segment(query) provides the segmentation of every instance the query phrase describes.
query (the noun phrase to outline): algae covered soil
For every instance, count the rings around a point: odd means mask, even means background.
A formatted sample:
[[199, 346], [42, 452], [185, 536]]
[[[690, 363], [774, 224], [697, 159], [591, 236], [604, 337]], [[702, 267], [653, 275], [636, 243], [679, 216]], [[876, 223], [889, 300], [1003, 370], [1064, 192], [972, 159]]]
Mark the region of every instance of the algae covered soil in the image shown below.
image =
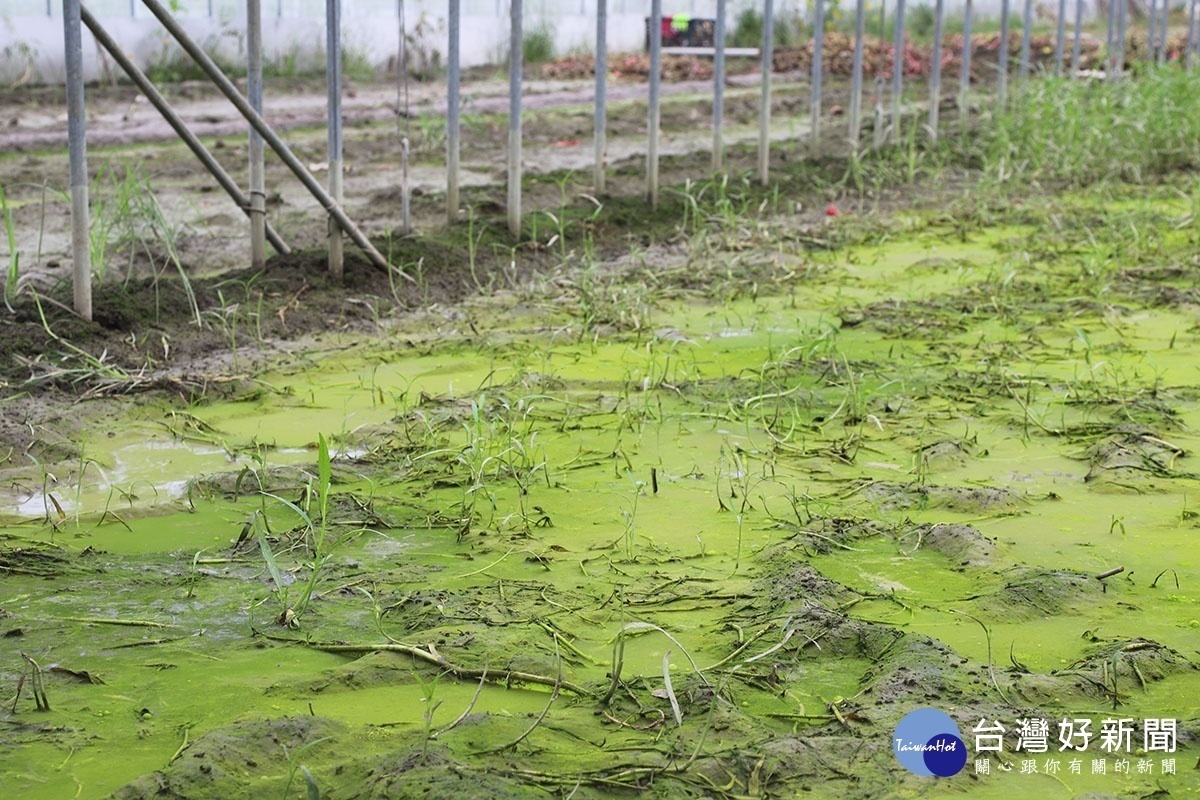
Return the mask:
[[[604, 214], [569, 230], [549, 214], [527, 250], [559, 265], [540, 271], [502, 273], [478, 296], [378, 318], [374, 330], [325, 334], [274, 352], [268, 366], [212, 392], [144, 395], [91, 416], [65, 441], [7, 469], [0, 563], [0, 781], [6, 797], [716, 797], [1189, 797], [1197, 792], [1200, 608], [1197, 343], [1200, 281], [1194, 178], [1143, 185], [1103, 185], [993, 206], [950, 197], [942, 209], [877, 209], [849, 202], [822, 223], [736, 179], [680, 188], [671, 235], [604, 253], [594, 245]], [[945, 780], [913, 776], [893, 756], [893, 732], [905, 713], [930, 706], [952, 716], [970, 753], [964, 770]], [[1041, 752], [1035, 734], [1021, 720], [1049, 722]], [[997, 726], [1004, 726], [1002, 751], [983, 750]]]

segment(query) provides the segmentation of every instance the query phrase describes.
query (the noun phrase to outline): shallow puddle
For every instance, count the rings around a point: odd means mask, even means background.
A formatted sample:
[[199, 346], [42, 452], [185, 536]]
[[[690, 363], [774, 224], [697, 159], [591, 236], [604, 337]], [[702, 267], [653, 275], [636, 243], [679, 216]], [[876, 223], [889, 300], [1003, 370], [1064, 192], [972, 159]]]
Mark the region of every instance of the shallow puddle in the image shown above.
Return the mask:
[[[723, 796], [867, 797], [929, 794], [929, 787], [892, 764], [890, 734], [905, 710], [934, 705], [955, 715], [969, 746], [979, 718], [1076, 717], [1142, 720], [1178, 717], [1181, 733], [1176, 774], [1163, 774], [1165, 754], [1128, 751], [1126, 775], [1110, 753], [1106, 772], [1072, 771], [1031, 775], [1013, 749], [932, 788], [935, 796], [1003, 797], [1198, 791], [1191, 738], [1200, 692], [1193, 656], [1200, 622], [1200, 569], [1192, 542], [1200, 515], [1196, 476], [1195, 305], [1145, 296], [1146, 280], [1110, 264], [1098, 286], [1074, 256], [1049, 256], [1021, 247], [1046, 233], [1034, 222], [954, 234], [914, 218], [881, 242], [830, 252], [778, 251], [792, 277], [721, 304], [688, 295], [660, 299], [639, 331], [587, 330], [568, 310], [548, 310], [536, 331], [517, 313], [453, 335], [396, 330], [386, 342], [343, 340], [261, 375], [247, 396], [185, 407], [145, 406], [141, 418], [84, 444], [85, 457], [14, 493], [3, 535], [4, 678], [25, 690], [0, 723], [0, 776], [21, 795], [102, 797], [144, 774], [198, 797], [241, 791], [299, 795], [302, 763], [329, 797], [378, 796], [357, 788], [452, 763], [517, 795], [533, 786], [605, 797], [661, 781], [682, 791]], [[1200, 275], [1181, 238], [1164, 235], [1157, 256], [1190, 285]], [[196, 753], [223, 751], [225, 736], [244, 751], [240, 774], [227, 759], [204, 771]], [[40, 668], [51, 710], [38, 713], [30, 686]], [[1109, 214], [1146, 212], [1146, 202], [1130, 201]], [[147, 797], [152, 780], [117, 796]]]

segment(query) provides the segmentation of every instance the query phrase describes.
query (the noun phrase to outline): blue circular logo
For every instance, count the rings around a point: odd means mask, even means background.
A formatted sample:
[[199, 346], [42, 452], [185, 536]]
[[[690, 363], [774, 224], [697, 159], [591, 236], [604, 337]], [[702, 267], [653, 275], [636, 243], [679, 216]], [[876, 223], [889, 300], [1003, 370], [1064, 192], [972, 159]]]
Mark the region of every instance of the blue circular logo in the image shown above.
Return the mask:
[[931, 708], [922, 708], [909, 713], [898, 724], [893, 737], [893, 749], [899, 763], [913, 774], [929, 777], [950, 777], [959, 773], [966, 764], [967, 752], [957, 724], [950, 716], [939, 710]]

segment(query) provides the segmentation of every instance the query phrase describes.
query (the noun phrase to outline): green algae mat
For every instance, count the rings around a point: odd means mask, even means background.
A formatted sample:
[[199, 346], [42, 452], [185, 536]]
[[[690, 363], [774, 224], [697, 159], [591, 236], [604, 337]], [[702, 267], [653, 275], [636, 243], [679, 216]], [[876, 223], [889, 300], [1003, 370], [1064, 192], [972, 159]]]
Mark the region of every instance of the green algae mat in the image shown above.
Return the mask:
[[847, 214], [801, 236], [780, 218], [694, 220], [683, 239], [398, 322], [373, 337], [332, 336], [293, 352], [219, 400], [148, 399], [89, 425], [70, 458], [13, 472], [0, 531], [0, 785], [6, 798], [760, 797], [1191, 797], [1200, 789], [1195, 739], [1200, 701], [1199, 424], [1200, 269], [1193, 204], [1186, 193], [1164, 188], [1112, 195], [1067, 195], [972, 219], [918, 213], [870, 223]]

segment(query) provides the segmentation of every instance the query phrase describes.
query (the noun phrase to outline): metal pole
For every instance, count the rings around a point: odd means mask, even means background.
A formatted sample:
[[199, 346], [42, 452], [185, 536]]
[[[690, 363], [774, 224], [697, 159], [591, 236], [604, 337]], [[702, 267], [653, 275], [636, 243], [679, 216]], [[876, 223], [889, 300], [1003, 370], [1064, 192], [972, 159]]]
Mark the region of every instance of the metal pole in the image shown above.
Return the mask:
[[963, 44], [960, 75], [959, 108], [961, 128], [965, 133], [969, 112], [968, 102], [971, 76], [970, 72], [972, 55], [972, 44], [971, 40], [973, 9], [973, 0], [965, 0], [963, 26]]
[[1127, 17], [1127, 0], [1121, 0], [1119, 7], [1117, 23], [1117, 58], [1113, 75], [1114, 79], [1121, 76], [1124, 71], [1124, 67], [1126, 51]]
[[725, 58], [726, 24], [726, 0], [717, 0], [714, 43], [714, 61], [713, 88], [714, 92], [713, 107], [713, 122], [712, 169], [715, 173], [724, 167], [723, 127], [724, 105], [724, 86], [726, 69]]
[[[326, 0], [326, 34], [327, 122], [327, 159], [329, 174], [329, 194], [339, 206], [343, 202], [342, 169], [343, 142], [342, 137], [340, 20], [341, 0]], [[340, 280], [344, 275], [344, 256], [341, 230], [331, 216], [328, 226], [328, 264], [330, 274]]]
[[[182, 28], [158, 0], [141, 0], [144, 4], [233, 105], [263, 137], [265, 141], [328, 213], [332, 215], [355, 243], [376, 266], [385, 270], [392, 270], [387, 260], [357, 227], [340, 206], [311, 174], [258, 113], [254, 111], [232, 83], [208, 56]], [[411, 276], [401, 273], [406, 279], [413, 280]]]
[[861, 125], [862, 88], [864, 43], [865, 33], [865, 8], [866, 0], [856, 0], [855, 15], [855, 36], [852, 65], [852, 85], [851, 89], [848, 136], [852, 149], [857, 152], [859, 145]]
[[1111, 0], [1107, 6], [1106, 23], [1106, 41], [1104, 55], [1106, 67], [1106, 73], [1111, 74], [1112, 69], [1113, 55], [1115, 47], [1115, 28], [1116, 12]]
[[1067, 12], [1067, 0], [1059, 0], [1054, 58], [1055, 59], [1054, 74], [1061, 77], [1062, 71], [1065, 43], [1065, 28]]
[[1149, 0], [1147, 12], [1147, 45], [1151, 61], [1156, 60], [1158, 51], [1157, 34], [1158, 0]]
[[606, 187], [606, 153], [607, 147], [606, 136], [607, 40], [608, 15], [607, 10], [607, 0], [597, 0], [596, 47], [594, 64], [595, 82], [594, 115], [594, 191], [598, 194], [604, 194]]
[[522, 105], [522, 79], [523, 57], [522, 0], [511, 0], [510, 11], [509, 93], [507, 217], [509, 230], [513, 237], [519, 236], [521, 227], [522, 133], [521, 119]]
[[1000, 41], [997, 54], [998, 60], [998, 84], [997, 91], [999, 108], [1005, 108], [1007, 95], [1009, 64], [1011, 0], [1001, 0]]
[[930, 79], [930, 96], [929, 117], [928, 124], [930, 137], [935, 143], [938, 137], [940, 102], [941, 79], [942, 43], [944, 28], [945, 0], [936, 0], [935, 7], [935, 20]]
[[1163, 7], [1160, 22], [1160, 34], [1159, 38], [1160, 46], [1158, 60], [1159, 65], [1165, 63], [1167, 56], [1167, 46], [1170, 0], [1163, 0]]
[[1184, 64], [1185, 68], [1190, 68], [1192, 61], [1194, 49], [1196, 45], [1196, 14], [1197, 0], [1189, 0], [1187, 7], [1188, 11], [1188, 24], [1184, 52]]
[[[254, 129], [250, 127], [248, 144], [249, 164], [251, 263], [253, 269], [262, 269], [266, 259], [266, 229], [264, 144], [262, 138]], [[263, 109], [262, 39], [261, 0], [247, 0], [247, 46], [248, 56], [247, 79], [247, 98], [252, 108], [261, 114]]]
[[448, 82], [446, 122], [447, 160], [447, 222], [452, 224], [457, 220], [459, 209], [460, 118], [460, 0], [449, 0], [448, 9], [449, 18], [448, 37], [447, 78]]
[[811, 119], [811, 140], [815, 146], [819, 136], [822, 106], [823, 50], [825, 8], [824, 0], [815, 0], [813, 30], [813, 53], [811, 69], [811, 95], [810, 99]]
[[72, 230], [73, 280], [74, 311], [85, 320], [92, 320], [92, 297], [90, 251], [85, 102], [82, 62], [81, 0], [63, 0], [64, 39], [67, 71], [66, 82], [68, 113], [69, 168]]
[[650, 43], [650, 64], [648, 110], [647, 188], [647, 197], [652, 209], [657, 210], [659, 190], [658, 179], [658, 152], [660, 121], [661, 46], [662, 5], [661, 0], [652, 0], [649, 35]]
[[[143, 72], [128, 57], [87, 8], [81, 9], [83, 23], [89, 28], [98, 43], [107, 51], [140, 91], [156, 109], [175, 132], [243, 212], [252, 219], [252, 199], [243, 194], [235, 182], [174, 111], [167, 101]], [[265, 237], [279, 254], [287, 254], [292, 251], [278, 235], [264, 217]]]
[[765, 0], [762, 34], [761, 65], [761, 94], [759, 119], [758, 172], [760, 185], [767, 186], [769, 182], [771, 101], [771, 82], [773, 66], [773, 46], [774, 4], [773, 0]]
[[1074, 27], [1071, 58], [1070, 72], [1071, 78], [1077, 78], [1080, 65], [1082, 37], [1082, 25], [1084, 0], [1076, 0]]
[[904, 46], [904, 28], [906, 5], [906, 0], [897, 0], [893, 40], [894, 46], [893, 61], [891, 122], [892, 122], [891, 138], [894, 143], [899, 143], [901, 136], [901, 105], [903, 84]]
[[1022, 34], [1018, 76], [1023, 80], [1028, 77], [1031, 66], [1031, 59], [1030, 55], [1033, 5], [1033, 0], [1025, 0], [1022, 24]]
[[408, 116], [409, 112], [408, 77], [408, 44], [404, 0], [397, 1], [398, 22], [398, 52], [397, 56], [398, 110], [402, 111], [404, 120], [398, 131], [400, 138], [401, 164], [401, 232], [405, 237], [412, 233], [411, 198], [409, 171], [410, 142], [407, 134], [409, 126]]

